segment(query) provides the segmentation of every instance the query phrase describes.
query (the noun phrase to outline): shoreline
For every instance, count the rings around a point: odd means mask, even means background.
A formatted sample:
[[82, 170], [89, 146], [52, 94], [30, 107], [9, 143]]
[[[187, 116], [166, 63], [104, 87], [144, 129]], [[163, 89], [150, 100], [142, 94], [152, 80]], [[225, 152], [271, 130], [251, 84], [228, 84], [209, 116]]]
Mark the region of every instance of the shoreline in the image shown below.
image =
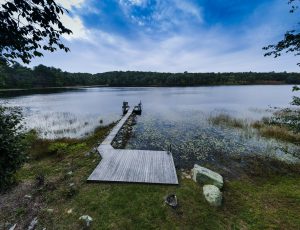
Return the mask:
[[281, 82], [275, 83], [276, 82], [271, 83], [257, 82], [258, 83], [248, 84], [216, 84], [208, 85], [210, 84], [204, 85], [164, 85], [166, 86], [158, 85], [125, 85], [127, 86], [121, 85], [92, 85], [84, 86], [80, 85], [76, 86], [72, 86], [52, 87], [46, 87], [26, 88], [16, 88], [4, 89], [0, 89], [0, 92], [18, 91], [39, 90], [61, 89], [73, 89], [84, 88], [105, 87], [112, 87], [110, 88], [116, 87], [137, 88], [141, 87], [146, 88], [150, 88], [154, 87], [161, 88], [176, 88], [197, 87], [207, 87], [228, 86], [272, 86], [293, 85], [298, 85], [296, 84], [290, 84]]
[[11, 91], [18, 91], [35, 90], [39, 90], [56, 89], [68, 89], [85, 88], [102, 87], [107, 87], [107, 85], [93, 85], [85, 86], [79, 85], [77, 86], [70, 86], [54, 87], [44, 87], [28, 88], [16, 88], [4, 89], [0, 89], [0, 92]]

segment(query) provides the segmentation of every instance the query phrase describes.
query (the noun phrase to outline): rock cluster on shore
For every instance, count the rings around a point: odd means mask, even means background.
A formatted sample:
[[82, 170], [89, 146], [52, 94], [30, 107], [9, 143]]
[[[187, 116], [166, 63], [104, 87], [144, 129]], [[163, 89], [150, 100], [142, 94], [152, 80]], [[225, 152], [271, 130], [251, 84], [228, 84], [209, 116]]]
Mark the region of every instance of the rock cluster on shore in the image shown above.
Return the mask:
[[195, 164], [193, 169], [192, 170], [192, 177], [194, 181], [202, 185], [204, 185], [203, 188], [203, 193], [205, 198], [211, 205], [216, 207], [221, 206], [222, 202], [222, 193], [220, 190], [223, 186], [223, 177], [219, 174], [208, 169]]

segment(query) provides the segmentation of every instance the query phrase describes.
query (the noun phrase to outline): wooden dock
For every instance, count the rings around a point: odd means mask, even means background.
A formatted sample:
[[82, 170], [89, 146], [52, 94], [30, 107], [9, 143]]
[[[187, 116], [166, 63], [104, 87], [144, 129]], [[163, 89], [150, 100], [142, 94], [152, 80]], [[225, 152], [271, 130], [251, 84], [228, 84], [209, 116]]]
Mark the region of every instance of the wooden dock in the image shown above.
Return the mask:
[[110, 145], [133, 111], [132, 107], [127, 113], [112, 130], [98, 148], [99, 153], [102, 157], [102, 159], [96, 168], [89, 177], [87, 181], [100, 182], [116, 182], [139, 183], [168, 184], [177, 185], [178, 181], [173, 159], [172, 154], [166, 151], [137, 150], [115, 149]]

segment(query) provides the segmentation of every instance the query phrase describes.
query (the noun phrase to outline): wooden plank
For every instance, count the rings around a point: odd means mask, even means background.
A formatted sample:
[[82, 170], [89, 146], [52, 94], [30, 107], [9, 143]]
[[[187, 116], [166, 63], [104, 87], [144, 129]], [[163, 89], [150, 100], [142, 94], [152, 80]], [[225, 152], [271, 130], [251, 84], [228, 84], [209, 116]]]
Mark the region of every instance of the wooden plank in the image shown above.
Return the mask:
[[107, 158], [102, 159], [101, 161], [94, 171], [87, 180], [92, 181], [101, 181], [124, 182], [146, 183], [169, 184], [178, 184], [177, 176], [176, 173], [171, 155], [166, 152], [161, 151], [135, 150], [112, 150], [112, 156]]
[[98, 148], [98, 150], [102, 157], [102, 159], [96, 168], [89, 177], [88, 181], [118, 182], [139, 183], [169, 184], [177, 185], [178, 181], [176, 171], [173, 160], [172, 154], [165, 151], [137, 150], [128, 150], [114, 149], [111, 144], [117, 134], [123, 126], [133, 111], [133, 109], [129, 109], [127, 113], [112, 130]]

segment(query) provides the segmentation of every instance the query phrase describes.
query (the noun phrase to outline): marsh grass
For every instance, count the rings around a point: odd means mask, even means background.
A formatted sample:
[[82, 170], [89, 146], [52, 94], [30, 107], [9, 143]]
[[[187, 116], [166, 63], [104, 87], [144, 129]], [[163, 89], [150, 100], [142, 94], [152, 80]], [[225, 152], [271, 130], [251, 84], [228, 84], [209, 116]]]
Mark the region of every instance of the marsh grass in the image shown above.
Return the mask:
[[232, 127], [237, 128], [244, 128], [246, 126], [246, 122], [244, 120], [231, 117], [230, 115], [224, 114], [220, 114], [220, 115], [213, 117], [209, 117], [208, 121], [212, 124], [215, 125], [219, 125]]
[[79, 116], [69, 112], [48, 112], [46, 113], [41, 113], [31, 114], [26, 117], [24, 121], [24, 125], [28, 130], [32, 129], [36, 130], [39, 136], [44, 139], [49, 139], [76, 138], [83, 138], [88, 136], [93, 133], [93, 130], [100, 125], [108, 125], [105, 123], [103, 123], [103, 119], [100, 118], [95, 115], [83, 115]]
[[[258, 134], [263, 137], [267, 138], [271, 138], [285, 142], [293, 143], [294, 144], [299, 145], [300, 143], [300, 133], [296, 133], [292, 131], [287, 127], [283, 125], [277, 124], [273, 124], [270, 120], [269, 118], [263, 118], [259, 121], [257, 121], [250, 123], [245, 120], [241, 119], [238, 119], [225, 114], [221, 114], [215, 117], [209, 117], [208, 119], [211, 124], [224, 126], [241, 129], [247, 133], [251, 133], [251, 128], [253, 128], [258, 131]], [[252, 135], [249, 136], [253, 136], [253, 133]]]
[[252, 127], [258, 130], [259, 134], [264, 137], [269, 138], [274, 138], [274, 139], [288, 142], [299, 145], [300, 143], [300, 133], [296, 133], [292, 131], [283, 125], [278, 125], [269, 123], [266, 119], [265, 120], [259, 121], [252, 124]]

